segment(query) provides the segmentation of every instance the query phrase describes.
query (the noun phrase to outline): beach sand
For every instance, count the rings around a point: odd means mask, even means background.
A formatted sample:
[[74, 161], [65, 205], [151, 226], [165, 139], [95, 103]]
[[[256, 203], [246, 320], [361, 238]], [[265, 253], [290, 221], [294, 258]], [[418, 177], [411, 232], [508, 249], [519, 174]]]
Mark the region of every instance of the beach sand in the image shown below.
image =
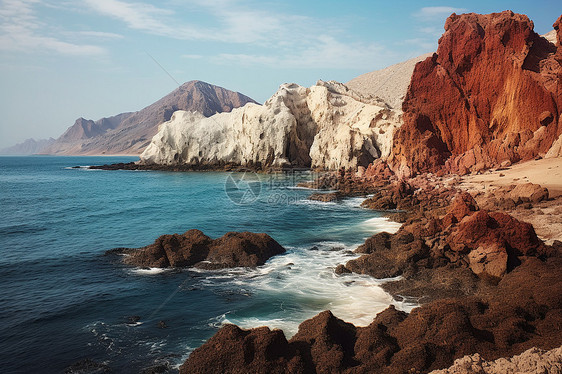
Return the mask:
[[562, 158], [551, 158], [547, 159], [535, 160], [514, 165], [510, 167], [487, 172], [483, 174], [462, 176], [459, 187], [475, 195], [484, 196], [488, 193], [503, 187], [515, 186], [519, 184], [530, 183], [539, 184], [549, 190], [549, 200], [536, 203], [531, 206], [520, 206], [507, 212], [519, 220], [533, 224], [538, 236], [548, 244], [552, 244], [554, 240], [562, 240]]

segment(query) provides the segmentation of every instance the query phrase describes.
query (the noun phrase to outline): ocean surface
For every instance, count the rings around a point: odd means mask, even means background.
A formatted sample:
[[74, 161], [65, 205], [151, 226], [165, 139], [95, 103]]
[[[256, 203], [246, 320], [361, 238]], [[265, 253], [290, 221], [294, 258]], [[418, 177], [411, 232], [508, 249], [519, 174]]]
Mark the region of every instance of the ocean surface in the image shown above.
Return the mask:
[[[296, 182], [310, 180], [312, 173], [264, 175], [212, 172], [102, 171], [71, 167], [133, 161], [132, 157], [31, 157], [0, 157], [0, 370], [4, 373], [59, 373], [74, 362], [87, 358], [106, 364], [115, 372], [136, 373], [148, 367], [166, 363], [176, 368], [225, 323], [234, 323], [247, 328], [265, 325], [283, 329], [288, 337], [295, 333], [300, 322], [328, 309], [344, 320], [360, 325], [368, 325], [374, 316], [392, 303], [407, 311], [413, 304], [397, 303], [377, 285], [382, 281], [359, 275], [337, 277], [333, 271], [336, 265], [357, 256], [351, 252], [368, 237], [380, 231], [396, 231], [399, 225], [359, 207], [362, 198], [352, 198], [334, 204], [308, 201], [311, 190], [295, 188]], [[241, 268], [221, 271], [138, 269], [125, 267], [104, 252], [115, 247], [140, 247], [151, 243], [161, 234], [182, 233], [194, 227], [213, 237], [218, 237], [229, 231], [267, 232], [289, 251], [256, 269]], [[159, 328], [159, 321], [164, 321], [167, 327]]]

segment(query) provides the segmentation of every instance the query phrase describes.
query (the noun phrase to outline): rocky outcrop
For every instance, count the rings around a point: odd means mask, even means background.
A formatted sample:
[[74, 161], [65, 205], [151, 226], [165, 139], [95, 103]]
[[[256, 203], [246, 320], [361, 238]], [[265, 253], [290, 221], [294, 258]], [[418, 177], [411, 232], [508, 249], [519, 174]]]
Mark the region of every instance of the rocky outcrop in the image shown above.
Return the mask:
[[10, 147], [6, 148], [0, 150], [0, 155], [30, 155], [39, 153], [55, 141], [53, 138], [36, 140], [31, 138], [27, 139], [23, 142]]
[[53, 144], [41, 151], [46, 154], [75, 155], [124, 154], [138, 155], [148, 146], [152, 137], [157, 133], [159, 124], [169, 120], [174, 112], [178, 110], [185, 110], [196, 111], [202, 115], [207, 117], [217, 113], [228, 112], [249, 103], [256, 103], [252, 99], [237, 92], [232, 91], [200, 81], [191, 81], [185, 83], [169, 94], [156, 102], [139, 111], [131, 113], [124, 113], [95, 121], [80, 118]]
[[259, 234], [247, 232], [230, 232], [217, 239], [212, 239], [198, 230], [193, 229], [182, 234], [164, 235], [160, 237], [151, 245], [137, 249], [117, 249], [109, 252], [128, 255], [123, 259], [126, 264], [142, 267], [150, 267], [165, 268], [170, 267], [179, 268], [192, 266], [205, 269], [216, 269], [236, 267], [253, 267], [262, 265], [272, 256], [284, 253], [285, 249], [267, 234]]
[[400, 175], [407, 176], [426, 171], [433, 171], [445, 165], [446, 170], [462, 174], [487, 168], [505, 161], [516, 162], [545, 154], [562, 132], [559, 109], [562, 105], [561, 73], [560, 20], [554, 25], [558, 35], [558, 44], [554, 45], [533, 32], [533, 23], [525, 16], [507, 11], [486, 15], [471, 14], [451, 15], [445, 23], [445, 32], [439, 42], [437, 53], [416, 65], [403, 107], [405, 125], [397, 131], [390, 160], [393, 170]]
[[[416, 287], [415, 296], [430, 298], [459, 293], [472, 294], [478, 291], [479, 284], [477, 277], [484, 280], [497, 280], [516, 267], [527, 257], [547, 257], [556, 253], [555, 249], [546, 245], [538, 238], [531, 225], [517, 220], [505, 213], [480, 210], [475, 200], [467, 193], [461, 193], [454, 198], [446, 214], [437, 218], [435, 214], [412, 217], [396, 234], [379, 233], [370, 238], [355, 251], [364, 255], [347, 263], [344, 268], [352, 272], [371, 275], [377, 278], [388, 278], [403, 275], [403, 279], [396, 284], [391, 282], [383, 286], [391, 291], [396, 287]], [[446, 283], [434, 275], [438, 274], [456, 278], [455, 282]], [[416, 283], [425, 284], [424, 289], [419, 288]]]
[[[380, 199], [391, 196], [397, 204], [408, 210], [409, 216], [402, 228], [395, 234], [379, 233], [366, 240], [356, 251], [363, 256], [337, 267], [336, 273], [343, 277], [352, 272], [372, 275], [378, 278], [401, 276], [381, 285], [397, 298], [418, 297], [422, 306], [407, 314], [390, 307], [381, 313], [367, 327], [357, 327], [343, 321], [326, 311], [302, 323], [297, 334], [288, 341], [281, 331], [262, 328], [243, 330], [231, 325], [224, 326], [205, 344], [193, 352], [180, 369], [180, 373], [210, 373], [218, 370], [227, 373], [249, 372], [260, 373], [424, 373], [448, 367], [457, 359], [478, 353], [482, 359], [490, 360], [517, 355], [533, 347], [551, 349], [562, 345], [562, 254], [560, 245], [547, 246], [537, 238], [532, 227], [505, 214], [481, 209], [471, 195], [442, 187], [437, 188], [429, 174], [408, 180], [397, 180], [377, 188], [391, 192], [381, 194]], [[369, 183], [364, 178], [356, 179], [343, 171], [318, 182], [328, 188], [340, 186], [351, 192], [372, 187], [377, 177], [371, 174]], [[530, 185], [520, 189], [515, 195], [541, 200], [540, 187]], [[430, 193], [437, 190], [442, 190], [442, 197]], [[385, 168], [378, 164], [377, 169], [384, 173]], [[431, 201], [422, 204], [429, 196]]]
[[361, 96], [340, 83], [319, 81], [317, 85], [307, 88], [294, 84], [284, 84], [263, 106], [251, 104], [239, 109], [205, 118], [200, 113], [181, 111], [175, 112], [170, 121], [163, 124], [150, 145], [141, 156], [141, 164], [182, 164], [206, 166], [230, 163], [251, 167], [258, 165], [269, 167], [295, 166], [335, 170], [344, 167], [368, 166], [376, 158], [389, 156], [391, 148], [393, 133], [400, 124], [401, 112], [391, 109], [378, 98]]
[[455, 360], [454, 364], [447, 369], [433, 371], [429, 374], [503, 374], [507, 373], [530, 374], [539, 374], [543, 373], [558, 374], [562, 374], [562, 346], [549, 351], [545, 351], [537, 348], [532, 348], [519, 355], [507, 358], [502, 358], [492, 361], [487, 361], [478, 353]]
[[532, 347], [551, 349], [561, 345], [560, 318], [562, 311], [562, 281], [559, 275], [560, 259], [551, 258], [545, 262], [535, 259], [522, 264], [518, 269], [505, 276], [495, 288], [494, 296], [458, 297], [431, 302], [415, 309], [409, 314], [397, 310], [392, 306], [377, 315], [368, 327], [356, 327], [341, 320], [326, 311], [302, 323], [297, 334], [288, 341], [281, 331], [262, 328], [243, 330], [231, 325], [224, 326], [207, 343], [195, 350], [180, 368], [180, 373], [208, 373], [220, 371], [226, 373], [422, 373], [451, 366], [455, 359], [478, 352], [487, 360], [518, 354]]

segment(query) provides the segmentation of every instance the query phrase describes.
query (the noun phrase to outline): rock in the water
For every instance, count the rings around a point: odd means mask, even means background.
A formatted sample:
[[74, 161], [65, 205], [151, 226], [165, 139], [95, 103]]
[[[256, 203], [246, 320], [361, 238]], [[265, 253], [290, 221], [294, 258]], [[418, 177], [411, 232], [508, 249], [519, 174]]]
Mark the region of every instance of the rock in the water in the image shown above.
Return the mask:
[[119, 249], [118, 252], [127, 254], [123, 261], [127, 264], [142, 267], [156, 267], [160, 268], [173, 267], [188, 267], [195, 266], [207, 269], [215, 269], [235, 267], [253, 267], [262, 265], [271, 257], [285, 252], [284, 248], [267, 234], [261, 234], [246, 232], [230, 232], [217, 239], [212, 239], [205, 235], [201, 231], [193, 229], [182, 234], [164, 235], [160, 237], [151, 245], [137, 249]]
[[401, 125], [401, 111], [391, 109], [380, 99], [373, 97], [363, 97], [339, 83], [318, 81], [317, 85], [307, 88], [294, 84], [284, 84], [264, 105], [250, 104], [229, 113], [223, 113], [207, 118], [196, 112], [176, 111], [169, 122], [160, 125], [160, 131], [154, 136], [150, 145], [141, 156], [141, 161], [146, 164], [167, 164], [216, 165], [231, 163], [244, 166], [281, 167], [288, 166], [309, 167], [334, 170], [344, 167], [368, 166], [376, 158], [389, 156], [394, 130]]
[[[190, 374], [217, 373], [286, 373], [285, 367], [302, 367], [302, 362], [298, 356], [291, 360], [295, 353], [290, 349], [289, 344], [281, 330], [271, 330], [265, 327], [248, 330], [243, 330], [233, 325], [225, 325], [210, 339], [202, 346], [193, 351], [189, 357], [180, 368], [180, 373]], [[301, 370], [296, 372], [305, 372]]]

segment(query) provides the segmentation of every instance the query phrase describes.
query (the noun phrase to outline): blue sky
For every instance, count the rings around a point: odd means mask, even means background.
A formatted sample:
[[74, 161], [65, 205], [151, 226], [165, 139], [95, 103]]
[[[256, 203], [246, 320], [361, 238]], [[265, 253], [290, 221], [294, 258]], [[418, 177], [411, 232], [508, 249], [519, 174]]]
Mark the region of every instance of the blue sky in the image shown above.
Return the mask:
[[0, 149], [28, 138], [57, 137], [79, 117], [94, 119], [143, 108], [175, 89], [179, 83], [197, 79], [241, 92], [263, 103], [284, 82], [294, 82], [308, 86], [320, 79], [346, 82], [358, 75], [435, 50], [446, 18], [452, 12], [490, 13], [508, 9], [528, 15], [535, 22], [535, 31], [541, 34], [550, 31], [562, 8], [557, 1], [398, 1], [338, 1], [178, 0], [149, 1], [141, 0], [0, 0], [0, 78], [2, 90], [0, 94]]

